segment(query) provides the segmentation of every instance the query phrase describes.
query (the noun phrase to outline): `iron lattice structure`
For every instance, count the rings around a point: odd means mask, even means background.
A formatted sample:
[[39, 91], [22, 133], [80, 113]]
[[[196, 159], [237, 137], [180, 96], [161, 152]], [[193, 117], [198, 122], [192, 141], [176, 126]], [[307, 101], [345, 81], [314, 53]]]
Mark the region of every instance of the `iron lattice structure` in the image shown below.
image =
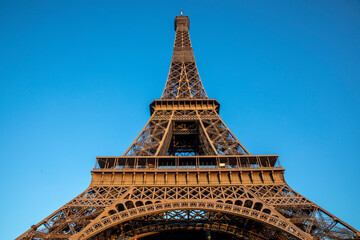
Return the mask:
[[206, 231], [223, 233], [230, 239], [359, 239], [360, 233], [355, 229], [312, 202], [289, 187], [284, 178], [284, 169], [280, 166], [277, 155], [251, 155], [231, 132], [219, 116], [220, 105], [216, 100], [208, 98], [198, 73], [189, 35], [189, 19], [185, 16], [178, 16], [175, 20], [176, 35], [172, 60], [168, 77], [161, 99], [153, 101], [150, 105], [151, 117], [139, 135], [124, 154], [119, 157], [97, 157], [96, 166], [92, 171], [92, 180], [90, 185], [85, 191], [16, 239], [135, 239], [162, 232], [181, 231]]

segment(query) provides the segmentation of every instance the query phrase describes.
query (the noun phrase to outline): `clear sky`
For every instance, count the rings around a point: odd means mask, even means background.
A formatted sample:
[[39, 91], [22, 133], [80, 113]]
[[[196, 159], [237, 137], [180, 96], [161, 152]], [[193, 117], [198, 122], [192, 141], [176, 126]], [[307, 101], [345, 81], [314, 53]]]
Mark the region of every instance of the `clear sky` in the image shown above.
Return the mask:
[[2, 170], [0, 177], [1, 195], [0, 239], [13, 239], [56, 210], [86, 189], [91, 179], [90, 171], [94, 165], [96, 156], [122, 155], [141, 130], [149, 117], [148, 105], [153, 99], [160, 98], [168, 74], [174, 38], [173, 20], [182, 8], [190, 18], [190, 34], [201, 78], [210, 98], [216, 98], [221, 104], [220, 115], [227, 125], [252, 154], [279, 154], [288, 184], [297, 191], [356, 228], [360, 229], [359, 181], [360, 159], [360, 1], [127, 1], [0, 1], [0, 155]]

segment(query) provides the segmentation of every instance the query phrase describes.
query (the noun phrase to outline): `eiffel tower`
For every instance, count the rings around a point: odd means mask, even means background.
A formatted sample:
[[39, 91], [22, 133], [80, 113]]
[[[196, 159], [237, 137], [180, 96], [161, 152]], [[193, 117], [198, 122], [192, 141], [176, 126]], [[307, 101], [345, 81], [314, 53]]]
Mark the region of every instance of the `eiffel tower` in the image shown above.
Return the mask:
[[153, 101], [150, 105], [151, 117], [135, 140], [122, 156], [106, 157], [97, 157], [96, 166], [92, 171], [92, 180], [90, 186], [82, 193], [23, 234], [16, 239], [110, 239], [286, 239], [360, 239], [360, 232], [290, 188], [284, 178], [284, 170], [278, 160], [278, 155], [252, 155], [233, 134], [219, 116], [220, 104], [214, 99], [209, 99], [202, 84], [197, 68], [189, 35], [189, 17], [181, 15], [175, 18], [175, 29], [176, 33], [172, 59], [168, 78], [161, 99]]

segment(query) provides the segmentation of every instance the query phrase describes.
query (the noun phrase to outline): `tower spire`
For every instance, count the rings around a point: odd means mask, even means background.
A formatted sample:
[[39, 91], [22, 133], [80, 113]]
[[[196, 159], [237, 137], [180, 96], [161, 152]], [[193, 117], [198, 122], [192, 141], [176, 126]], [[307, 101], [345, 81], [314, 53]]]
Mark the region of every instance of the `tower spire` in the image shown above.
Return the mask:
[[188, 16], [176, 16], [174, 23], [176, 34], [172, 59], [168, 78], [162, 96], [160, 100], [154, 100], [150, 105], [151, 115], [150, 119], [136, 139], [123, 155], [128, 156], [187, 156], [216, 155], [251, 155], [248, 151], [228, 128], [222, 120], [219, 115], [220, 104], [214, 99], [209, 99], [202, 84], [197, 68], [189, 35], [190, 20]]
[[175, 18], [174, 25], [176, 33], [173, 52], [172, 60], [167, 80], [161, 99], [208, 99], [208, 98], [200, 78], [197, 68], [189, 35], [190, 21], [188, 16], [183, 16], [181, 11], [181, 15]]

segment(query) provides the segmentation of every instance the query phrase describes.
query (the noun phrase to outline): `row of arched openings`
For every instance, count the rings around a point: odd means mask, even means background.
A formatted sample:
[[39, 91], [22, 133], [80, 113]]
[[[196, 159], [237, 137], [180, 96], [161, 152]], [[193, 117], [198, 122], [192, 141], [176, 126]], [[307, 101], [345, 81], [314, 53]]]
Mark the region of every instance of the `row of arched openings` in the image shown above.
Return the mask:
[[[252, 209], [263, 212], [267, 214], [271, 214], [271, 210], [267, 209], [268, 208], [263, 208], [263, 204], [259, 202], [255, 202], [251, 200], [247, 200], [243, 201], [239, 200], [231, 201], [233, 200], [227, 200], [225, 201], [219, 200], [216, 202], [223, 203], [232, 205], [241, 206], [247, 208]], [[145, 205], [149, 205], [159, 203], [161, 203], [161, 201], [133, 201], [129, 200], [124, 203], [120, 203], [115, 206], [116, 210], [111, 210], [107, 213], [110, 215], [116, 214], [118, 212], [122, 212], [122, 211], [131, 209], [136, 207], [140, 207]]]

